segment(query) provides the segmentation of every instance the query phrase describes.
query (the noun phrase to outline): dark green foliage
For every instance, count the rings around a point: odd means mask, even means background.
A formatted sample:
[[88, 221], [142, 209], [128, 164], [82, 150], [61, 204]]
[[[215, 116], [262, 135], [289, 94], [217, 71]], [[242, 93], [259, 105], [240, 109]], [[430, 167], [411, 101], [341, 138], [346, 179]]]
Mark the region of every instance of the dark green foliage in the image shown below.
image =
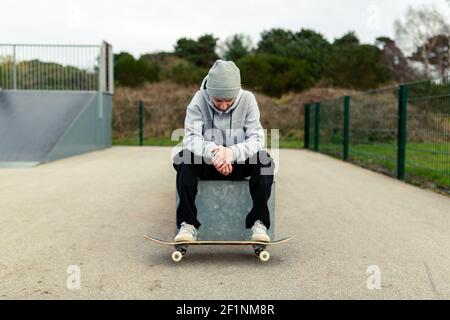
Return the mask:
[[[361, 44], [354, 33], [350, 32], [330, 44], [322, 34], [309, 29], [302, 29], [298, 32], [277, 28], [263, 31], [256, 48], [252, 49], [250, 37], [240, 34], [236, 34], [226, 40], [222, 52], [223, 59], [235, 61], [241, 70], [243, 86], [274, 96], [279, 96], [290, 91], [301, 91], [310, 87], [319, 81], [324, 80], [333, 85], [344, 88], [365, 89], [373, 88], [391, 80], [391, 74], [383, 58], [383, 51], [375, 45]], [[116, 55], [115, 72], [119, 84], [134, 86], [146, 81], [155, 81], [169, 79], [181, 84], [199, 84], [218, 57], [216, 51], [218, 39], [211, 34], [205, 34], [196, 39], [181, 38], [176, 43], [173, 53], [166, 53], [162, 56], [148, 55], [137, 61], [129, 54], [123, 53]], [[378, 47], [389, 39], [380, 38], [377, 43]]]
[[289, 56], [288, 49], [291, 44], [295, 41], [295, 36], [293, 32], [283, 29], [275, 28], [267, 31], [263, 31], [261, 34], [261, 39], [258, 43], [257, 49], [257, 53], [263, 53], [272, 54], [276, 55]]
[[360, 44], [358, 39], [353, 32], [351, 32], [336, 40], [332, 45], [330, 54], [326, 62], [326, 75], [331, 81], [335, 85], [342, 87], [347, 87], [357, 89], [368, 89], [376, 87], [389, 80], [389, 74], [387, 68], [383, 65], [382, 60], [381, 50], [373, 45]]
[[114, 62], [116, 62], [123, 58], [133, 58], [134, 60], [134, 57], [130, 54], [127, 52], [121, 52], [117, 54], [114, 54]]
[[114, 65], [114, 72], [116, 81], [121, 85], [126, 86], [134, 87], [142, 84], [145, 82], [154, 82], [159, 80], [159, 68], [157, 64], [149, 62], [146, 59], [142, 58], [135, 60], [134, 57], [127, 53], [120, 53], [116, 59]]
[[219, 58], [215, 52], [218, 38], [216, 38], [211, 34], [205, 34], [196, 40], [184, 38], [178, 40], [175, 46], [175, 54], [179, 57], [183, 58], [197, 66], [202, 67], [208, 68]]
[[321, 34], [309, 29], [302, 29], [300, 32], [296, 33], [296, 40], [290, 45], [289, 52], [290, 56], [307, 61], [310, 67], [315, 80], [320, 80], [323, 76], [325, 69], [325, 62], [330, 53], [331, 45]]
[[225, 60], [236, 61], [250, 54], [252, 49], [251, 46], [251, 42], [250, 37], [246, 36], [242, 34], [236, 34], [231, 37], [225, 42], [225, 47], [223, 56]]
[[281, 96], [283, 93], [291, 91], [301, 91], [308, 88], [313, 85], [314, 81], [308, 64], [302, 60], [268, 54], [257, 54], [255, 55], [247, 56], [237, 61], [237, 64], [241, 71], [242, 83], [246, 86], [263, 92], [272, 96]]
[[207, 69], [199, 67], [191, 63], [187, 62], [178, 62], [171, 68], [169, 74], [168, 78], [172, 80], [177, 83], [187, 85], [194, 84], [198, 84], [200, 87], [200, 84], [207, 73]]
[[330, 52], [331, 47], [330, 43], [321, 34], [309, 29], [302, 29], [300, 32], [294, 33], [290, 31], [281, 29], [270, 29], [272, 30], [262, 32], [261, 39], [258, 44], [257, 52], [261, 53], [265, 53], [283, 56], [295, 59], [299, 59], [307, 61], [311, 69], [312, 74], [315, 80], [318, 80], [322, 78], [324, 70], [325, 61]]

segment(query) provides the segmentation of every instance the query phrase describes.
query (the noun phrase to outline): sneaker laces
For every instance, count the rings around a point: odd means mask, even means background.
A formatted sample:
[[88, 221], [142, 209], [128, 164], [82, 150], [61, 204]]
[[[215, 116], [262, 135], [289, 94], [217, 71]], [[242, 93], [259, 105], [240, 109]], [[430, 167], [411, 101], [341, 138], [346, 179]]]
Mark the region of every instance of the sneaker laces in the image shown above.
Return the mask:
[[259, 220], [257, 220], [253, 226], [252, 229], [253, 232], [260, 232], [262, 230], [265, 234], [267, 231], [267, 229], [265, 225]]
[[196, 231], [196, 228], [192, 225], [188, 224], [184, 222], [181, 225], [182, 230], [190, 233], [193, 235], [195, 235]]

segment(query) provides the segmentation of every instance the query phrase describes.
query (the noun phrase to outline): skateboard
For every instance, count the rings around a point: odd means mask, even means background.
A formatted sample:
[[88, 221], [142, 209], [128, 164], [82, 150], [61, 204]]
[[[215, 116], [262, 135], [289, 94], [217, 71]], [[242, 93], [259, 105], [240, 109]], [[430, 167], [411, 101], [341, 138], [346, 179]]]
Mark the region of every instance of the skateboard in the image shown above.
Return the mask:
[[145, 235], [144, 238], [160, 244], [174, 246], [175, 250], [172, 254], [172, 261], [179, 262], [185, 256], [187, 252], [187, 248], [192, 245], [234, 245], [240, 246], [243, 245], [250, 245], [253, 247], [255, 254], [261, 261], [265, 262], [269, 260], [270, 255], [266, 248], [268, 246], [280, 244], [289, 241], [294, 237], [285, 238], [269, 242], [251, 241], [238, 241], [234, 240], [230, 241], [226, 240], [210, 240], [188, 241], [183, 241], [177, 242], [160, 240], [160, 239], [150, 236]]

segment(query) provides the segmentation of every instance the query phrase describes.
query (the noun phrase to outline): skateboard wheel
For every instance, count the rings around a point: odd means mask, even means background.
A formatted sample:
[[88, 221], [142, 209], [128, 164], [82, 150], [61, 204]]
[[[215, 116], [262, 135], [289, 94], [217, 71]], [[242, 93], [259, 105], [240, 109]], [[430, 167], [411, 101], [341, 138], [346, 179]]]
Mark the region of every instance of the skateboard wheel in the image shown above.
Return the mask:
[[183, 254], [179, 251], [174, 251], [172, 254], [172, 259], [174, 262], [178, 262], [181, 261], [182, 257], [183, 259]]
[[268, 261], [270, 259], [270, 255], [268, 251], [267, 251], [264, 250], [259, 253], [259, 259], [264, 262]]

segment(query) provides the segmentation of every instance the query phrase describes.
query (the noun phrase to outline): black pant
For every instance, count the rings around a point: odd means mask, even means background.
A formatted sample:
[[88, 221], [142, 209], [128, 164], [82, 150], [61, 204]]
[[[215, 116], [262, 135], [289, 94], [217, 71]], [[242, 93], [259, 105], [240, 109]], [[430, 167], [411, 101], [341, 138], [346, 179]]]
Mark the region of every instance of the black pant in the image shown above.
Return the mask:
[[173, 165], [177, 172], [176, 182], [179, 199], [179, 204], [177, 210], [177, 227], [180, 228], [182, 221], [199, 228], [201, 224], [197, 219], [197, 209], [195, 205], [195, 198], [197, 194], [198, 179], [207, 180], [241, 180], [246, 177], [250, 176], [249, 185], [250, 192], [253, 203], [253, 207], [246, 217], [246, 228], [251, 228], [256, 220], [260, 220], [269, 230], [270, 226], [270, 217], [267, 202], [270, 197], [273, 180], [273, 174], [275, 166], [274, 161], [266, 151], [260, 151], [252, 157], [247, 159], [244, 163], [232, 163], [233, 169], [231, 174], [225, 176], [218, 172], [212, 164], [206, 162], [204, 158], [196, 156], [187, 149], [183, 149], [174, 159]]

